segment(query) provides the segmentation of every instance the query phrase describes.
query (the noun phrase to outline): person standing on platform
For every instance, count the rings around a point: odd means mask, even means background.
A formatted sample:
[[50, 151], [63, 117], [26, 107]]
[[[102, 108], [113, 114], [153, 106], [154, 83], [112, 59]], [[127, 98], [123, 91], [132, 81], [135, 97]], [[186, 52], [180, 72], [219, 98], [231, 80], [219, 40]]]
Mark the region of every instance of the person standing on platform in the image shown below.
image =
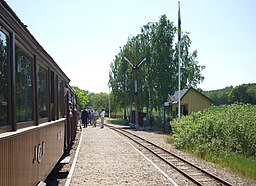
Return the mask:
[[101, 128], [105, 127], [104, 126], [104, 123], [105, 111], [103, 108], [100, 114], [101, 120]]
[[88, 124], [92, 124], [91, 121], [91, 110], [89, 108], [88, 113]]
[[86, 108], [83, 109], [85, 110], [83, 110], [81, 115], [82, 123], [85, 129], [86, 126], [87, 128], [88, 120], [88, 113]]
[[93, 113], [93, 124], [95, 128], [96, 126], [96, 125], [98, 117], [98, 112], [96, 108], [95, 111]]
[[94, 126], [94, 111], [92, 109], [90, 112], [90, 123], [92, 126], [93, 128]]

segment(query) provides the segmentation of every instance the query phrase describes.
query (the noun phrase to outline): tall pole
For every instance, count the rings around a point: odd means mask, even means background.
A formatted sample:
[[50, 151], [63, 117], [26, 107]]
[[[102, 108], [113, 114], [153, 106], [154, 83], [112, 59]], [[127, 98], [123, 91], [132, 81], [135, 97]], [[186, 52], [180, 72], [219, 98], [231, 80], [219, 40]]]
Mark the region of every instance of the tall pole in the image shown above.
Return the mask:
[[180, 70], [180, 46], [181, 30], [181, 26], [180, 11], [180, 2], [178, 2], [178, 54], [179, 52], [178, 57], [178, 118], [180, 119], [181, 114], [180, 112], [181, 102], [180, 104], [181, 95], [180, 93], [181, 89], [180, 91], [181, 87], [181, 83]]
[[133, 63], [126, 57], [123, 58], [131, 65], [133, 70], [133, 73], [134, 77], [133, 75], [135, 89], [134, 93], [135, 105], [135, 128], [138, 128], [139, 126], [139, 122], [138, 107], [138, 89], [137, 91], [138, 84], [137, 86], [138, 82], [137, 84], [138, 77], [137, 75], [139, 68], [139, 67], [146, 59], [147, 58], [142, 59], [137, 65]]
[[111, 113], [110, 100], [110, 94], [111, 90], [110, 92], [111, 82], [112, 78], [113, 80], [110, 70], [109, 73], [109, 80], [108, 84], [109, 88], [109, 94], [108, 98], [109, 104], [109, 120], [111, 118], [110, 113]]
[[139, 124], [138, 108], [138, 96], [137, 83], [137, 79], [138, 81], [137, 76], [137, 74], [138, 68], [136, 64], [135, 66], [133, 66], [134, 83], [135, 89], [134, 93], [135, 103], [135, 128], [138, 128]]
[[181, 105], [180, 101], [181, 97], [181, 92], [180, 94], [181, 88], [181, 84], [180, 69], [180, 42], [178, 43], [179, 51], [179, 57], [178, 61], [179, 65], [178, 70], [178, 118], [180, 118], [181, 114], [180, 112], [181, 108], [180, 110]]
[[109, 101], [108, 99], [109, 103], [109, 120], [111, 118], [110, 113], [110, 84], [109, 86], [109, 96], [108, 97]]

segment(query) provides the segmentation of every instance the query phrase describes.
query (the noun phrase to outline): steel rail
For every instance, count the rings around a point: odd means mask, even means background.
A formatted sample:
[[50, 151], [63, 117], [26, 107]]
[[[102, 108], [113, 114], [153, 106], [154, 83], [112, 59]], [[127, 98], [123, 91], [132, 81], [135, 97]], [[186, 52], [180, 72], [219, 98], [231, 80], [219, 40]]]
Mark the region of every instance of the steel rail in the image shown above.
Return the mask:
[[149, 144], [156, 148], [157, 148], [165, 152], [166, 153], [170, 154], [181, 161], [187, 164], [200, 171], [209, 177], [218, 182], [224, 185], [231, 186], [231, 184], [227, 182], [207, 171], [186, 160], [178, 155], [159, 146], [141, 137], [123, 129], [111, 126], [108, 126], [112, 129], [120, 133], [121, 133], [138, 144], [142, 146], [154, 154], [166, 163], [172, 167], [186, 177], [198, 185], [204, 185], [192, 177], [174, 165], [164, 158], [159, 155], [151, 149], [148, 147], [142, 144], [136, 140], [124, 133], [127, 133]]

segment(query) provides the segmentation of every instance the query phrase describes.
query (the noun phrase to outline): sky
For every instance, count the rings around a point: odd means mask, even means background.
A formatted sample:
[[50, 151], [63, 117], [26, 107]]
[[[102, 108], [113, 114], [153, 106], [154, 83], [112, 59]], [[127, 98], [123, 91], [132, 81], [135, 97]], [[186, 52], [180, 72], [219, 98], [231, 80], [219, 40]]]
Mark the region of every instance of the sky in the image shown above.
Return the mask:
[[[155, 22], [159, 21], [160, 16], [165, 14], [169, 20], [177, 26], [178, 18], [178, 0], [173, 0], [60, 0], [6, 0], [6, 1], [40, 44], [53, 58], [60, 67], [71, 80], [70, 85], [77, 86], [81, 89], [96, 93], [104, 92], [109, 93], [108, 85], [110, 65], [120, 50], [126, 43], [129, 36], [135, 36], [140, 33], [140, 28], [150, 22]], [[231, 85], [236, 86], [245, 83], [256, 83], [256, 77], [255, 73], [256, 65], [256, 0], [180, 0], [181, 22], [181, 30], [188, 32], [192, 43], [190, 51], [197, 50], [199, 65], [204, 65], [206, 68], [201, 72], [205, 79], [198, 87], [204, 90], [212, 90], [221, 89]]]

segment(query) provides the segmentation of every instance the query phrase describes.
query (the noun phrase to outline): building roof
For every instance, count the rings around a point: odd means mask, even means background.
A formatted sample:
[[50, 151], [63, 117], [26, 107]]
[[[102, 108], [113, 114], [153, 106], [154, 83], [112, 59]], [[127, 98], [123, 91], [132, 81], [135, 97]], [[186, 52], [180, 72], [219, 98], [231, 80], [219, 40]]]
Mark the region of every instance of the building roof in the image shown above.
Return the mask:
[[[179, 95], [179, 91], [172, 91], [174, 92], [169, 92], [168, 95], [172, 103], [178, 103]], [[183, 98], [186, 93], [187, 93], [189, 89], [184, 89], [180, 91], [180, 95], [181, 99]]]
[[[181, 90], [180, 93], [180, 100], [182, 100], [188, 92], [192, 89], [204, 97], [212, 102], [213, 102], [212, 100], [205, 95], [200, 92], [192, 87], [189, 87], [191, 88]], [[172, 104], [174, 104], [178, 103], [179, 95], [178, 96], [179, 91], [173, 91], [168, 93], [168, 97], [170, 98]]]

